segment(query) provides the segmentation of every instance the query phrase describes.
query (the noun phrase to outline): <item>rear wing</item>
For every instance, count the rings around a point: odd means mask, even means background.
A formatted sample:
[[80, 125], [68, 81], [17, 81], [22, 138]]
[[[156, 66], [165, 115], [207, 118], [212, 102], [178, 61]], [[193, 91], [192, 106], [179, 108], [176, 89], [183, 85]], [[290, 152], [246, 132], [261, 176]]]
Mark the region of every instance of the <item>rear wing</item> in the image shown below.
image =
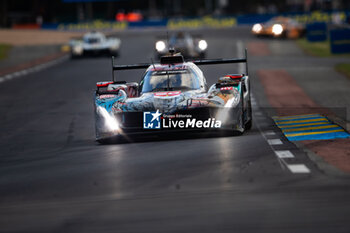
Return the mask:
[[112, 56], [112, 80], [113, 82], [117, 81], [115, 79], [114, 71], [119, 70], [125, 70], [142, 69], [146, 69], [152, 64], [148, 63], [143, 63], [128, 65], [115, 65], [114, 58], [114, 56]]
[[[189, 60], [186, 62], [192, 62], [197, 65], [212, 65], [219, 64], [240, 63], [245, 63], [246, 76], [247, 74], [248, 76], [248, 58], [247, 49], [245, 49], [245, 54], [244, 58], [223, 59], [213, 59], [193, 60]], [[117, 70], [125, 70], [142, 69], [146, 69], [150, 66], [154, 64], [152, 63], [143, 63], [127, 65], [116, 65], [114, 61], [114, 57], [112, 55], [112, 79], [115, 83], [115, 77], [114, 72]], [[177, 55], [173, 56], [174, 60], [171, 60], [172, 56], [168, 56], [163, 59], [161, 63], [164, 64], [175, 64], [179, 62], [179, 56]]]
[[192, 61], [194, 64], [199, 65], [205, 65], [220, 64], [237, 63], [245, 63], [245, 69], [247, 77], [248, 75], [248, 53], [246, 48], [244, 51], [244, 58], [225, 59], [209, 59]]

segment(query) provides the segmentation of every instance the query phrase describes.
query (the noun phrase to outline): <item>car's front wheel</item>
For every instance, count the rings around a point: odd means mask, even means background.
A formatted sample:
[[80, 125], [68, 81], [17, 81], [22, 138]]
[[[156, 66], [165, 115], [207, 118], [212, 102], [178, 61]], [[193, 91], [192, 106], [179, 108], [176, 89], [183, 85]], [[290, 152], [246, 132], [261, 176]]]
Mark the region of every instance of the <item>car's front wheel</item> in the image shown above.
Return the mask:
[[115, 51], [110, 51], [110, 55], [115, 57], [119, 57], [119, 51], [117, 50]]
[[252, 127], [253, 121], [252, 117], [252, 113], [251, 100], [249, 99], [247, 111], [247, 116], [248, 120], [245, 124], [245, 130], [250, 130]]

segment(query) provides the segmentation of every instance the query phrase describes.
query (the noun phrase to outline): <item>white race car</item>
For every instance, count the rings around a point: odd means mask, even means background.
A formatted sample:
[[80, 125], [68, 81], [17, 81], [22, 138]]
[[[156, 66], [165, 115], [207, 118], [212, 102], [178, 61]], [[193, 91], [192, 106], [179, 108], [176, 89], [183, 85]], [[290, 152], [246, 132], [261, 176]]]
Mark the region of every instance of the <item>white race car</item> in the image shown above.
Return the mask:
[[92, 56], [104, 54], [115, 56], [118, 56], [121, 42], [120, 39], [110, 37], [108, 38], [103, 34], [99, 32], [89, 32], [84, 35], [82, 39], [78, 40], [71, 40], [69, 44], [70, 48], [71, 58], [75, 58], [87, 55], [92, 55]]

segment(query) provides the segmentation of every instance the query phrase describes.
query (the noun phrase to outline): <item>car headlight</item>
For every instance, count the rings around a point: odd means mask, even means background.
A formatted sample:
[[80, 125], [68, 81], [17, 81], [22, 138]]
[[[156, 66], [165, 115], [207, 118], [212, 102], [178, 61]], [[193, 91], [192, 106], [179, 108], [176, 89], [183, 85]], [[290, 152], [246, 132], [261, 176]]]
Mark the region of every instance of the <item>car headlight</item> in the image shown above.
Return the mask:
[[114, 45], [110, 46], [110, 49], [113, 50], [118, 50], [119, 46], [118, 44], [113, 44]]
[[262, 25], [260, 24], [254, 24], [252, 28], [252, 31], [258, 33], [262, 30]]
[[162, 41], [157, 41], [156, 44], [156, 50], [160, 52], [164, 50], [165, 50], [166, 46], [164, 42]]
[[282, 34], [283, 30], [283, 26], [280, 24], [274, 24], [272, 28], [272, 32], [275, 33], [273, 34], [277, 36]]
[[76, 54], [82, 54], [83, 53], [83, 49], [82, 46], [78, 45], [76, 46], [74, 46], [73, 49], [73, 53]]
[[98, 106], [97, 109], [97, 111], [103, 119], [105, 124], [106, 129], [108, 129], [110, 131], [115, 132], [119, 130], [120, 128], [118, 123], [114, 116], [109, 114], [106, 109], [100, 106]]
[[207, 42], [204, 40], [200, 40], [198, 44], [198, 47], [202, 50], [206, 50], [208, 45], [207, 46]]

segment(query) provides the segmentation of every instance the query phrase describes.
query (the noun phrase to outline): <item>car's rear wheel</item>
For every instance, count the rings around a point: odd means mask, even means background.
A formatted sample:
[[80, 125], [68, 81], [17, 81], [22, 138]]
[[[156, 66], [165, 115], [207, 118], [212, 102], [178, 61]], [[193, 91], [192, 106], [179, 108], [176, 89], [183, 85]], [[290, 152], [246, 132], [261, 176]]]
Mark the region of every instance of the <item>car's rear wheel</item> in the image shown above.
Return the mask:
[[79, 58], [79, 56], [72, 53], [71, 52], [70, 57], [71, 59], [75, 59]]

